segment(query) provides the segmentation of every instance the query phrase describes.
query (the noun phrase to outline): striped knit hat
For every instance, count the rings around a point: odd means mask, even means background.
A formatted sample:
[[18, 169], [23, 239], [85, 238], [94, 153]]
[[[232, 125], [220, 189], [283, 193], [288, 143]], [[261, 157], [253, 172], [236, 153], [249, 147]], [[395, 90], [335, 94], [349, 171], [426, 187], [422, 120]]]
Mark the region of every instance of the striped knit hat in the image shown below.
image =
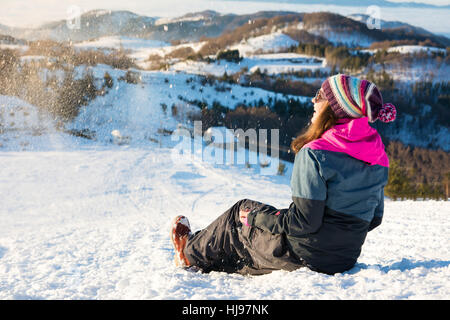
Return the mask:
[[337, 118], [359, 118], [367, 116], [370, 122], [374, 122], [378, 119], [384, 122], [390, 122], [395, 120], [396, 116], [396, 110], [395, 106], [389, 103], [383, 104], [383, 100], [381, 94], [375, 85], [367, 80], [363, 80], [343, 74], [338, 74], [328, 78], [323, 82], [321, 87], [329, 103]]

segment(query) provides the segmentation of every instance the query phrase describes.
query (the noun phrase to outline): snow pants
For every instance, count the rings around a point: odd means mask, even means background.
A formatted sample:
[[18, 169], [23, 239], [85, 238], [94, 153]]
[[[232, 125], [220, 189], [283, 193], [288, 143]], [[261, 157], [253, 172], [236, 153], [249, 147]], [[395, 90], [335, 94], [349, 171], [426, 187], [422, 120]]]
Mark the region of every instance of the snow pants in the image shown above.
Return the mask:
[[239, 210], [246, 209], [275, 213], [279, 210], [272, 206], [248, 199], [244, 199], [239, 201], [221, 215], [206, 228], [197, 232], [190, 237], [185, 248], [184, 253], [191, 265], [197, 266], [204, 272], [217, 271], [233, 273], [256, 275], [266, 274], [276, 270], [284, 270], [291, 271], [306, 266], [305, 262], [293, 254], [289, 248], [284, 234], [273, 234], [256, 227], [250, 227], [242, 224], [239, 219]]

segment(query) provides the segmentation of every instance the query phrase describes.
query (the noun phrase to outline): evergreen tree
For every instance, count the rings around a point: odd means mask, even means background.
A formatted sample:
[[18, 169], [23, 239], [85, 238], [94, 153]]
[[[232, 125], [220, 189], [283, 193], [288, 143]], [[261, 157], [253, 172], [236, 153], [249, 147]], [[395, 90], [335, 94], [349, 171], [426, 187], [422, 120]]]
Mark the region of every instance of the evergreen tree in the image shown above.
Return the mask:
[[450, 180], [450, 171], [448, 171], [445, 175], [444, 183], [445, 187], [445, 200], [449, 200], [448, 199], [450, 195], [449, 192], [450, 186], [449, 188]]
[[386, 195], [396, 200], [399, 198], [404, 199], [411, 188], [411, 185], [408, 177], [408, 173], [406, 169], [400, 166], [398, 161], [391, 161], [389, 171], [388, 182], [384, 190]]

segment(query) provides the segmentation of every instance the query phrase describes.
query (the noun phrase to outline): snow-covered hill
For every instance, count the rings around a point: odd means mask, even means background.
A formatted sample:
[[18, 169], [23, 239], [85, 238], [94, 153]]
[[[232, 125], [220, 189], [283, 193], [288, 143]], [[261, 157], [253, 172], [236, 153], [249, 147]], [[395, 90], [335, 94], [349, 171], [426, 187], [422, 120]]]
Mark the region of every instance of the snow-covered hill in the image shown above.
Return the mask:
[[326, 25], [322, 25], [317, 27], [309, 28], [307, 31], [312, 34], [323, 37], [335, 45], [343, 45], [351, 47], [361, 46], [364, 47], [370, 46], [370, 45], [377, 40], [369, 36], [358, 33], [350, 32], [337, 29], [332, 26]]
[[242, 71], [243, 68], [247, 68], [248, 72], [252, 73], [259, 69], [262, 72], [275, 75], [286, 74], [293, 72], [311, 70], [313, 71], [318, 70], [326, 72], [330, 69], [327, 65], [325, 59], [320, 57], [315, 57], [292, 53], [277, 53], [273, 54], [262, 54], [248, 55], [240, 61], [236, 63], [223, 60], [210, 63], [188, 60], [179, 62], [172, 65], [169, 69], [194, 74], [222, 76], [225, 72], [229, 75]]
[[155, 25], [165, 25], [174, 23], [178, 23], [193, 22], [198, 21], [204, 23], [209, 20], [210, 21], [216, 17], [221, 15], [220, 13], [210, 10], [205, 10], [207, 11], [193, 13], [189, 13], [179, 17], [170, 17], [160, 18], [155, 21]]
[[271, 52], [281, 50], [285, 50], [293, 46], [298, 46], [299, 43], [288, 36], [279, 31], [273, 33], [256, 37], [252, 37], [248, 39], [244, 40], [240, 43], [236, 45], [230, 47], [231, 50], [237, 49], [244, 56], [253, 54], [258, 51], [262, 52]]
[[[240, 103], [255, 105], [261, 100], [266, 102], [270, 99], [284, 100], [292, 98], [307, 101], [310, 97], [292, 96], [267, 91], [259, 88], [245, 87], [234, 84], [226, 84], [202, 85], [202, 78], [196, 75], [174, 71], [161, 72], [157, 71], [139, 71], [141, 80], [139, 84], [132, 84], [118, 80], [125, 75], [126, 71], [115, 69], [105, 65], [99, 65], [91, 70], [95, 78], [100, 80], [106, 72], [111, 75], [115, 85], [106, 95], [98, 97], [87, 106], [81, 108], [78, 117], [66, 126], [67, 129], [82, 130], [86, 129], [96, 132], [97, 141], [108, 143], [111, 138], [110, 132], [117, 129], [125, 135], [132, 136], [132, 144], [146, 142], [153, 139], [158, 130], [175, 130], [180, 122], [184, 125], [188, 122], [189, 116], [199, 112], [199, 107], [194, 103], [202, 102], [211, 107], [215, 102], [232, 109]], [[176, 116], [173, 116], [173, 107], [176, 107]], [[78, 73], [83, 73], [84, 68], [79, 68]]]

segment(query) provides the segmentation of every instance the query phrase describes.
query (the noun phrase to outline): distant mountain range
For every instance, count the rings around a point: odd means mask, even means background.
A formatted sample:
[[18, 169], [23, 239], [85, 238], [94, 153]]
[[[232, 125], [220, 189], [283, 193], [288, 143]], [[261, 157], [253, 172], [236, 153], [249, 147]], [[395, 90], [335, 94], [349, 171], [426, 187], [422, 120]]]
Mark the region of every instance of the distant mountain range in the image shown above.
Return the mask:
[[341, 0], [339, 1], [333, 0], [277, 0], [228, 0], [230, 1], [245, 2], [243, 1], [260, 2], [279, 2], [295, 4], [307, 4], [330, 5], [348, 6], [361, 7], [366, 7], [372, 5], [376, 5], [382, 7], [403, 7], [426, 8], [437, 8], [450, 9], [450, 5], [441, 6], [423, 3], [417, 2], [394, 2], [382, 0]]
[[[76, 42], [90, 40], [107, 36], [123, 36], [157, 40], [169, 42], [174, 40], [189, 41], [198, 41], [203, 37], [217, 37], [257, 19], [288, 16], [299, 22], [304, 22], [304, 30], [327, 38], [334, 37], [339, 33], [338, 37], [343, 38], [347, 36], [364, 38], [366, 44], [376, 41], [412, 39], [412, 40], [423, 41], [427, 38], [441, 46], [450, 46], [450, 39], [440, 35], [436, 35], [424, 29], [401, 22], [381, 21], [382, 30], [369, 30], [365, 23], [368, 17], [362, 14], [354, 14], [347, 17], [329, 13], [304, 13], [280, 11], [264, 11], [251, 14], [221, 14], [212, 10], [188, 14], [174, 18], [162, 18], [139, 15], [129, 11], [94, 10], [80, 15], [79, 25], [71, 24], [64, 20], [48, 23], [36, 28], [17, 28], [0, 25], [0, 35], [11, 36], [18, 39], [31, 40], [38, 40], [45, 39], [57, 41], [69, 41]], [[313, 17], [320, 14], [320, 19]]]
[[156, 18], [138, 15], [128, 11], [93, 10], [81, 15], [79, 21], [79, 26], [73, 20], [71, 24], [64, 20], [57, 21], [44, 24], [36, 28], [15, 28], [0, 25], [0, 33], [28, 40], [33, 40], [48, 39], [58, 41], [79, 41], [97, 38], [108, 35], [140, 34], [148, 28], [154, 25]]

